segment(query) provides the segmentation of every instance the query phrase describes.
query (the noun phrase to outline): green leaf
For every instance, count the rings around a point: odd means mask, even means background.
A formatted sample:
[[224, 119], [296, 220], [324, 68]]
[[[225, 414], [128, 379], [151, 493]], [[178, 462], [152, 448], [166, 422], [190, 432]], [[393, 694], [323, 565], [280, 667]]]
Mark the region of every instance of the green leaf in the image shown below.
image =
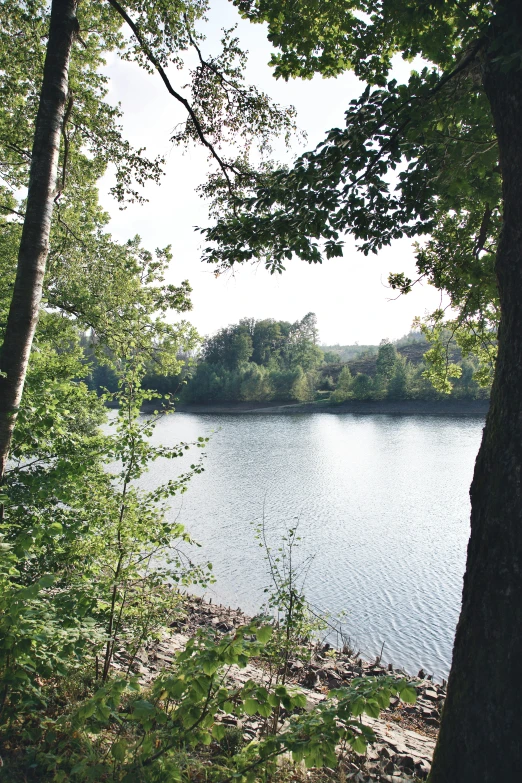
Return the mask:
[[212, 736], [218, 741], [222, 740], [226, 733], [226, 729], [224, 725], [220, 723], [215, 723], [212, 729]]
[[113, 744], [111, 748], [111, 754], [115, 760], [122, 762], [125, 758], [126, 746], [127, 748], [126, 742], [121, 739]]
[[292, 696], [292, 703], [295, 708], [305, 709], [307, 705], [307, 699], [305, 694], [301, 693], [298, 693]]
[[212, 740], [212, 735], [208, 732], [200, 732], [199, 738], [202, 744], [205, 745], [210, 745]]
[[258, 704], [257, 711], [260, 716], [267, 718], [271, 715], [272, 711], [272, 707], [267, 703], [263, 703], [265, 704]]
[[366, 701], [365, 712], [373, 718], [378, 718], [381, 710], [379, 705], [377, 701], [373, 699], [369, 699]]
[[52, 574], [46, 574], [39, 578], [38, 583], [40, 587], [45, 589], [51, 587], [53, 583], [54, 583], [56, 579], [56, 575]]
[[273, 629], [270, 625], [266, 625], [261, 627], [256, 630], [256, 636], [259, 642], [266, 644], [269, 640], [272, 634]]
[[359, 754], [366, 754], [367, 744], [364, 738], [360, 735], [356, 735], [353, 739], [349, 740], [349, 743], [355, 752]]
[[133, 711], [136, 716], [141, 719], [150, 717], [155, 713], [156, 709], [154, 705], [148, 701], [144, 700], [138, 700], [134, 702], [134, 707]]
[[212, 676], [216, 672], [219, 667], [219, 663], [215, 660], [204, 660], [202, 666], [204, 673], [208, 676]]
[[259, 703], [255, 700], [250, 698], [246, 698], [243, 703], [244, 711], [249, 715], [253, 715], [257, 714]]
[[401, 690], [399, 694], [402, 701], [408, 704], [415, 704], [417, 700], [417, 693], [415, 687], [408, 685]]
[[365, 710], [365, 701], [363, 697], [358, 697], [351, 703], [351, 712], [354, 717], [357, 717], [363, 714]]

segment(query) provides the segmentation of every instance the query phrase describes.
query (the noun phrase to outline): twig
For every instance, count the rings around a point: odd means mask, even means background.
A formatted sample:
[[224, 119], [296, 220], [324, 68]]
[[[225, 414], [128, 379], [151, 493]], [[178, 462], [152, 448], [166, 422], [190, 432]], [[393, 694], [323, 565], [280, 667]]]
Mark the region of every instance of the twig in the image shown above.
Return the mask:
[[174, 89], [163, 67], [146, 42], [138, 27], [117, 0], [106, 0], [124, 20], [132, 30], [141, 47], [144, 54], [158, 72], [168, 91], [173, 97], [185, 107], [193, 123], [201, 143], [206, 146], [218, 164], [227, 182], [230, 193], [233, 194], [233, 184], [228, 172], [230, 171], [237, 175], [237, 170], [232, 166], [224, 161], [216, 151], [213, 144], [206, 137], [200, 122], [195, 112], [189, 102], [179, 93]]

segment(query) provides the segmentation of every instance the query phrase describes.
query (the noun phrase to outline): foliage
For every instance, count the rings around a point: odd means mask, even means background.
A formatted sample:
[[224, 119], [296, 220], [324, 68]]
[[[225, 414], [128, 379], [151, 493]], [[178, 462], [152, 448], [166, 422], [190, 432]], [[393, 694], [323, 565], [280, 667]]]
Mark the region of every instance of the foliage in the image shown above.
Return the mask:
[[[81, 380], [86, 370], [77, 328], [70, 320], [51, 312], [41, 318], [4, 487], [1, 532], [6, 558], [2, 566], [0, 668], [2, 680], [2, 718], [11, 721], [46, 705], [48, 683], [58, 676], [68, 676], [79, 667], [106, 680], [114, 655], [126, 650], [132, 660], [140, 646], [163, 626], [176, 607], [168, 583], [207, 579], [204, 573], [193, 568], [176, 546], [176, 541], [191, 542], [181, 525], [167, 522], [165, 515], [167, 498], [184, 491], [191, 476], [203, 468], [196, 462], [187, 473], [150, 492], [140, 491], [136, 484], [151, 460], [181, 457], [189, 444], [157, 448], [149, 442], [156, 419], [139, 420], [140, 403], [154, 395], [141, 391], [138, 384], [144, 368], [140, 341], [149, 326], [151, 346], [165, 332], [160, 320], [159, 333], [153, 338], [155, 299], [146, 308], [138, 298], [134, 312], [121, 321], [118, 338], [123, 357], [116, 362], [121, 381], [114, 397], [120, 405], [113, 437], [98, 429], [105, 419], [105, 405]], [[118, 472], [106, 470], [109, 464], [119, 464]], [[120, 340], [128, 328], [126, 347]]]
[[[203, 767], [208, 780], [256, 780], [269, 774], [277, 756], [287, 750], [310, 766], [335, 763], [337, 745], [344, 742], [361, 753], [374, 736], [361, 720], [363, 712], [375, 716], [394, 693], [411, 702], [415, 694], [404, 680], [357, 681], [311, 713], [303, 714], [305, 696], [280, 682], [270, 688], [251, 681], [239, 688], [226, 685], [225, 671], [267, 651], [272, 629], [256, 622], [220, 639], [199, 633], [146, 690], [132, 673], [141, 648], [165, 632], [178, 611], [178, 585], [209, 582], [211, 569], [194, 568], [182, 547], [192, 542], [180, 523], [168, 521], [167, 505], [203, 467], [197, 460], [179, 477], [149, 491], [139, 487], [144, 473], [155, 460], [181, 458], [190, 444], [156, 447], [150, 439], [159, 414], [142, 417], [139, 409], [159, 396], [144, 389], [145, 377], [182, 379], [184, 358], [194, 352], [199, 338], [188, 322], [168, 323], [167, 314], [190, 309], [189, 284], [165, 285], [164, 272], [171, 259], [169, 247], [150, 252], [136, 238], [117, 243], [107, 230], [108, 218], [98, 203], [97, 181], [111, 165], [116, 180], [111, 192], [119, 202], [141, 201], [140, 186], [161, 177], [163, 160], [150, 160], [126, 140], [120, 127], [121, 111], [106, 101], [109, 85], [101, 66], [112, 51], [161, 77], [171, 97], [187, 109], [188, 121], [172, 138], [179, 143], [202, 142], [214, 166], [206, 192], [214, 191], [218, 210], [247, 193], [255, 180], [248, 158], [255, 139], [266, 152], [273, 134], [293, 130], [293, 113], [272, 104], [264, 94], [242, 82], [245, 58], [231, 31], [224, 32], [222, 53], [206, 60], [200, 29], [208, 4], [199, 0], [170, 3], [79, 3], [79, 28], [70, 67], [70, 92], [64, 125], [42, 312], [31, 359], [3, 491], [0, 525], [0, 729], [6, 751], [0, 778], [13, 781], [193, 780]], [[4, 325], [14, 277], [49, 18], [49, 3], [7, 0], [0, 9], [1, 264], [0, 309]], [[212, 384], [218, 368], [224, 367], [230, 387], [246, 397], [286, 394], [295, 399], [309, 399], [314, 387], [314, 372], [322, 360], [314, 317], [310, 314], [295, 325], [269, 322], [233, 333], [223, 364], [206, 362]], [[219, 718], [223, 711], [258, 716], [276, 725], [285, 710], [289, 726], [245, 747], [221, 747], [226, 732]], [[283, 566], [278, 578], [284, 614], [284, 655], [288, 655], [289, 641], [301, 638], [306, 618], [298, 591]], [[181, 70], [189, 48], [200, 63], [190, 76], [189, 103], [167, 78], [166, 66]], [[105, 374], [108, 389], [100, 399], [92, 390], [91, 371]], [[233, 158], [227, 156], [231, 139], [243, 141]], [[105, 403], [117, 404], [118, 412], [107, 422]]]
[[[186, 366], [187, 386], [183, 389], [182, 375], [166, 377], [163, 387], [160, 377], [155, 379], [156, 387], [166, 391], [179, 390], [182, 401], [202, 403], [223, 402], [263, 402], [271, 400], [308, 403], [319, 396], [336, 404], [350, 400], [381, 399], [405, 400], [410, 399], [427, 400], [442, 399], [447, 395], [454, 399], [472, 400], [488, 398], [491, 376], [482, 369], [486, 358], [473, 340], [468, 343], [464, 351], [461, 346], [464, 338], [457, 342], [454, 331], [441, 326], [436, 329], [422, 325], [421, 329], [393, 343], [384, 339], [379, 346], [356, 346], [355, 357], [346, 363], [341, 361], [338, 354], [323, 353], [323, 363], [315, 364], [318, 349], [310, 344], [300, 351], [300, 356], [308, 354], [314, 361], [313, 370], [302, 371], [300, 365], [291, 370], [297, 352], [293, 344], [287, 347], [280, 331], [285, 322], [266, 321], [257, 322], [245, 319], [239, 325], [226, 328], [205, 342], [203, 355], [192, 371]], [[241, 340], [249, 346], [249, 361], [238, 360], [236, 349]], [[272, 342], [259, 339], [258, 329], [263, 334], [268, 333]], [[253, 330], [254, 340], [246, 331], [247, 327]], [[254, 361], [254, 355], [265, 363], [259, 364]], [[285, 369], [279, 369], [286, 361], [290, 366]]]
[[[306, 699], [303, 693], [282, 684], [266, 687], [249, 679], [243, 686], [227, 685], [224, 670], [234, 664], [244, 668], [251, 658], [261, 655], [272, 629], [255, 621], [218, 641], [202, 631], [188, 642], [186, 648], [177, 655], [172, 667], [158, 676], [149, 690], [143, 691], [135, 678], [115, 677], [62, 715], [46, 721], [46, 731], [40, 746], [30, 757], [39, 780], [48, 780], [189, 781], [202, 765], [209, 781], [231, 777], [249, 781], [264, 779], [266, 774], [274, 771], [277, 755], [290, 751], [295, 762], [304, 761], [307, 767], [336, 766], [338, 745], [347, 746], [363, 754], [368, 743], [376, 740], [373, 731], [360, 719], [364, 713], [376, 717], [395, 695], [410, 703], [416, 699], [415, 688], [403, 680], [391, 677], [355, 679], [349, 688], [333, 691], [317, 710], [302, 714]], [[226, 729], [220, 718], [224, 711], [239, 717], [253, 715], [266, 719], [283, 712], [290, 717], [284, 729], [238, 749], [234, 755], [222, 754], [222, 744], [226, 737]]]
[[[462, 349], [480, 357], [475, 379], [488, 385], [495, 359], [499, 313], [494, 264], [501, 223], [501, 185], [497, 143], [488, 101], [481, 80], [481, 59], [496, 14], [504, 13], [498, 4], [453, 1], [444, 3], [354, 2], [335, 0], [321, 7], [311, 0], [281, 6], [271, 0], [235, 0], [241, 14], [255, 23], [266, 22], [268, 37], [276, 49], [271, 60], [277, 78], [310, 78], [317, 72], [328, 78], [350, 69], [367, 84], [360, 97], [352, 101], [345, 115], [345, 126], [332, 129], [316, 149], [300, 156], [291, 167], [264, 170], [240, 204], [224, 204], [215, 226], [204, 230], [208, 242], [204, 258], [222, 269], [243, 262], [261, 259], [271, 272], [282, 271], [288, 260], [297, 257], [311, 264], [343, 254], [343, 233], [355, 235], [364, 254], [374, 253], [398, 237], [430, 236], [416, 245], [418, 277], [415, 281], [400, 273], [390, 275], [390, 286], [404, 295], [422, 278], [448, 295], [453, 314], [437, 312], [425, 319], [425, 331], [436, 344], [443, 319]], [[424, 64], [402, 84], [392, 77], [393, 57], [399, 54], [408, 61], [420, 55]], [[440, 362], [442, 342], [435, 353], [428, 356], [430, 375], [439, 388], [448, 388], [445, 362]], [[506, 55], [506, 69], [517, 67], [517, 53]], [[503, 41], [491, 44], [501, 50]]]
[[350, 397], [353, 385], [353, 378], [348, 366], [344, 366], [342, 369], [335, 389], [331, 396], [331, 400], [336, 403], [341, 403], [346, 401]]
[[[305, 595], [304, 585], [313, 557], [298, 558], [296, 551], [301, 541], [298, 531], [298, 523], [286, 530], [275, 550], [269, 543], [264, 515], [261, 523], [257, 525], [255, 534], [259, 544], [264, 550], [270, 578], [270, 586], [265, 588], [267, 614], [274, 618], [274, 630], [265, 651], [271, 674], [271, 680], [278, 684], [285, 684], [289, 671], [289, 659], [310, 662], [313, 648], [319, 632], [326, 629], [325, 619], [312, 612]], [[273, 728], [276, 732], [278, 715], [275, 715]]]
[[[293, 324], [285, 321], [244, 319], [237, 324], [222, 329], [204, 341], [201, 357], [192, 373], [188, 370], [187, 384], [180, 396], [183, 402], [260, 402], [272, 400], [287, 401], [306, 401], [313, 399], [316, 381], [316, 369], [321, 363], [323, 355], [317, 344], [318, 334], [315, 314], [310, 313]], [[179, 378], [174, 377], [169, 391], [179, 387]]]
[[[377, 349], [377, 355], [363, 353], [346, 364], [336, 361], [333, 366], [324, 366], [321, 370], [322, 379], [332, 378], [334, 388], [329, 396], [332, 403], [342, 403], [351, 399], [435, 400], [447, 397], [465, 400], [488, 399], [490, 382], [489, 374], [482, 374], [480, 357], [476, 354], [477, 344], [469, 345], [467, 354], [462, 351], [452, 332], [441, 326], [436, 334], [426, 326], [422, 326], [422, 331], [414, 332], [392, 343], [385, 339]], [[319, 388], [324, 388], [324, 380], [319, 380]]]

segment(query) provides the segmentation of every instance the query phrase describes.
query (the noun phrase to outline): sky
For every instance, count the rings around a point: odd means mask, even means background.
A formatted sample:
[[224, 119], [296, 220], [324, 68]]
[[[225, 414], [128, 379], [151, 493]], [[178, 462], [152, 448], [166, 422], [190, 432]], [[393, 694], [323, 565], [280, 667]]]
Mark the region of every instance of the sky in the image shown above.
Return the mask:
[[[207, 335], [244, 317], [267, 318], [296, 321], [309, 312], [316, 312], [321, 344], [378, 344], [382, 338], [397, 339], [409, 331], [414, 317], [424, 315], [440, 305], [440, 294], [431, 286], [419, 283], [409, 295], [397, 298], [387, 286], [388, 273], [401, 271], [415, 278], [414, 255], [411, 240], [398, 240], [375, 256], [367, 257], [357, 251], [354, 240], [347, 236], [343, 257], [312, 266], [295, 258], [289, 262], [283, 275], [271, 275], [261, 266], [239, 266], [234, 272], [215, 278], [212, 267], [201, 262], [202, 238], [193, 227], [209, 225], [206, 203], [195, 190], [205, 179], [209, 167], [203, 149], [194, 147], [186, 151], [172, 145], [169, 140], [176, 125], [184, 120], [184, 109], [168, 94], [158, 75], [149, 75], [135, 65], [111, 56], [105, 69], [110, 79], [109, 101], [122, 104], [124, 133], [133, 145], [146, 148], [146, 156], [166, 155], [166, 174], [159, 185], [149, 183], [142, 192], [149, 202], [121, 209], [107, 194], [112, 180], [110, 171], [101, 183], [102, 202], [111, 216], [110, 231], [122, 242], [138, 233], [148, 249], [172, 245], [173, 261], [166, 281], [173, 283], [188, 279], [193, 289], [193, 308], [188, 317], [202, 335]], [[297, 107], [297, 126], [308, 134], [306, 144], [295, 142], [292, 150], [277, 147], [278, 158], [288, 163], [298, 154], [320, 142], [330, 128], [342, 126], [347, 103], [362, 92], [361, 84], [352, 73], [328, 80], [317, 77], [310, 81], [275, 81], [268, 63], [272, 51], [263, 26], [242, 21], [229, 0], [212, 0], [203, 53], [217, 53], [221, 29], [237, 25], [241, 44], [250, 54], [246, 77], [279, 103]], [[183, 88], [187, 75], [171, 68], [169, 77], [176, 88]], [[406, 80], [411, 66], [399, 60], [394, 75]]]

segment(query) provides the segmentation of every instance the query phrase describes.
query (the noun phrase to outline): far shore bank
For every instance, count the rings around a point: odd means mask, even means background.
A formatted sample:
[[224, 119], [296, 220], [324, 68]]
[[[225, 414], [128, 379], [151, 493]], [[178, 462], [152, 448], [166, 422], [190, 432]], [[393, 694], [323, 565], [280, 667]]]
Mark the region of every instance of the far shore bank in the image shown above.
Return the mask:
[[352, 400], [341, 404], [307, 403], [290, 404], [273, 402], [267, 403], [249, 403], [245, 402], [233, 403], [198, 404], [176, 404], [175, 410], [180, 413], [209, 414], [282, 414], [289, 415], [317, 413], [325, 414], [339, 414], [346, 413], [368, 415], [372, 414], [391, 415], [419, 415], [485, 418], [489, 407], [489, 400], [437, 400], [433, 401], [415, 400], [368, 400], [360, 401]]

